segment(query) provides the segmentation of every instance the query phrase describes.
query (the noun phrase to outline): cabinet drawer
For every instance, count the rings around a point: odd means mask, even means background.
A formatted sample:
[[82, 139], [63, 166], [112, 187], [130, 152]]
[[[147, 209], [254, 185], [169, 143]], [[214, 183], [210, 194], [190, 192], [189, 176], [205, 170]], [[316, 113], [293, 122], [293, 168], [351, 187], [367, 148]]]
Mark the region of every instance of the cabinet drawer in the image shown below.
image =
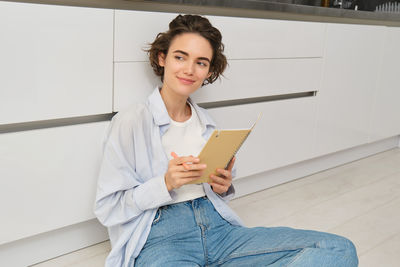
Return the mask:
[[221, 31], [228, 58], [235, 59], [258, 58], [285, 58], [308, 57], [323, 57], [323, 51], [325, 32], [325, 23], [266, 19], [210, 16], [211, 23]]
[[98, 114], [111, 112], [112, 106], [113, 10], [36, 4], [17, 3], [0, 1], [0, 34], [1, 38], [0, 51], [0, 124], [4, 124]]
[[[250, 60], [230, 60], [228, 69], [224, 72], [224, 77], [212, 84], [198, 89], [192, 96], [193, 100], [197, 103], [206, 103], [218, 101], [231, 100], [256, 97], [314, 91], [319, 91], [319, 80], [322, 62], [318, 57], [311, 59], [272, 59]], [[161, 85], [160, 79], [154, 75], [148, 62], [123, 62], [115, 64], [114, 93], [114, 111], [118, 111], [128, 106], [133, 103], [144, 101], [147, 97], [157, 85]]]
[[114, 52], [114, 61], [118, 62], [125, 61], [148, 61], [148, 56], [143, 50], [149, 43], [153, 42], [159, 32], [167, 31], [169, 22], [179, 14], [174, 13], [154, 12], [123, 10], [115, 10], [115, 29]]
[[161, 81], [153, 72], [149, 62], [125, 62], [123, 63], [114, 63], [114, 102], [113, 109], [115, 112], [120, 111], [130, 106], [131, 104], [144, 102], [152, 92], [156, 86], [161, 86]]
[[2, 182], [0, 189], [0, 209], [2, 213], [1, 227], [8, 230], [0, 232], [0, 244], [45, 232], [88, 220], [94, 218], [93, 208], [97, 183], [97, 179], [102, 153], [102, 141], [109, 122], [99, 122], [78, 125], [0, 134], [0, 175]]
[[[217, 16], [207, 16], [211, 23], [221, 31], [226, 54], [229, 59], [279, 58], [308, 57], [323, 57], [323, 45], [325, 33], [325, 23], [261, 19]], [[115, 15], [115, 55], [114, 60], [118, 62], [123, 61], [143, 61], [147, 60], [147, 54], [141, 50], [148, 45], [147, 44], [152, 42], [158, 33], [168, 30], [168, 23], [179, 14], [173, 13], [151, 12], [138, 11], [116, 10]]]
[[270, 59], [248, 60], [233, 60], [229, 61], [229, 66], [221, 80], [197, 90], [193, 95], [193, 99], [199, 103], [258, 97], [274, 95], [295, 93], [313, 91], [319, 91], [319, 79], [322, 68], [322, 60], [317, 57], [312, 59]]
[[302, 98], [243, 105], [228, 107], [208, 109], [209, 113], [213, 117], [217, 124], [218, 128], [226, 128], [230, 129], [250, 127], [257, 117], [258, 113], [262, 112], [262, 117], [255, 127], [253, 131], [237, 154], [237, 177], [239, 178], [285, 166], [294, 163], [311, 158], [312, 156], [313, 132], [315, 120], [315, 108], [316, 104], [315, 97]]

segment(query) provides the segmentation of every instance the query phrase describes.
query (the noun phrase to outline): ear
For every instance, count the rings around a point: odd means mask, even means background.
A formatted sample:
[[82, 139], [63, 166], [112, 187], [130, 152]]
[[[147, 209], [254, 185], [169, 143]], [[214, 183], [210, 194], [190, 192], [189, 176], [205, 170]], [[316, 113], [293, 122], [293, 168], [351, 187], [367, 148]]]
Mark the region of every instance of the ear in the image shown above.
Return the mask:
[[213, 72], [209, 72], [207, 76], [207, 80], [213, 73]]
[[164, 67], [165, 65], [165, 54], [161, 52], [158, 54], [158, 62], [159, 66]]

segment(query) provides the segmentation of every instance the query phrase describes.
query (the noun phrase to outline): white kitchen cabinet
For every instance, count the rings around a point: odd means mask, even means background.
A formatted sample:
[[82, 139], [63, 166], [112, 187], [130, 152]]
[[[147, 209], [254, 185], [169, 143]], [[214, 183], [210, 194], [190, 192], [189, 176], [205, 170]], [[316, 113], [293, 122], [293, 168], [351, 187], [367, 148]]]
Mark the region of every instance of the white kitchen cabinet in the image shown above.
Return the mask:
[[179, 14], [174, 13], [152, 12], [125, 10], [115, 10], [115, 30], [114, 53], [114, 61], [118, 62], [125, 61], [148, 61], [148, 55], [142, 50], [147, 48], [149, 43], [153, 42], [159, 32], [167, 31], [169, 22]]
[[160, 78], [155, 75], [149, 63], [147, 62], [125, 62], [121, 63], [115, 63], [114, 68], [114, 106], [113, 108], [115, 112], [120, 111], [135, 103], [140, 103], [145, 101], [152, 92], [156, 86], [160, 86], [162, 84]]
[[369, 127], [371, 115], [373, 95], [376, 83], [384, 37], [385, 30], [384, 26], [328, 24], [326, 38], [326, 47], [324, 59], [324, 68], [320, 91], [317, 96], [318, 102], [316, 137], [314, 156], [318, 156], [357, 146], [368, 142], [370, 128]]
[[210, 114], [217, 124], [218, 128], [223, 129], [249, 128], [256, 120], [259, 113], [262, 112], [262, 116], [244, 144], [237, 154], [237, 178], [245, 177], [254, 174], [274, 169], [304, 160], [309, 159], [312, 155], [312, 147], [314, 136], [316, 97], [305, 97], [303, 98], [248, 104], [226, 107], [208, 109]]
[[0, 135], [0, 175], [1, 179], [0, 194], [1, 225], [0, 238], [0, 245], [9, 242], [89, 220], [94, 218], [93, 210], [97, 183], [97, 179], [102, 153], [102, 143], [109, 121], [76, 125], [10, 133], [4, 133]]
[[[211, 23], [221, 31], [226, 54], [229, 59], [283, 58], [304, 57], [322, 57], [323, 53], [323, 44], [325, 32], [325, 23], [277, 20], [215, 16], [207, 16]], [[115, 10], [115, 52], [114, 59], [116, 62], [129, 61], [147, 61], [148, 57], [142, 50], [149, 43], [153, 42], [158, 33], [168, 30], [168, 23], [179, 14], [173, 13], [149, 12], [121, 10]]]
[[302, 59], [268, 59], [246, 60], [229, 60], [229, 66], [219, 81], [198, 90], [192, 96], [195, 101], [199, 103], [229, 100], [285, 94], [314, 91], [319, 91], [319, 80], [314, 77], [321, 75], [322, 65], [322, 60], [318, 58], [306, 58]]
[[399, 48], [400, 42], [400, 28], [396, 27], [387, 27], [385, 42], [383, 51], [381, 68], [379, 72], [379, 76], [374, 97], [374, 101], [370, 131], [370, 137], [369, 141], [371, 142], [400, 134], [400, 85], [398, 75], [400, 56], [400, 52]]
[[113, 24], [113, 10], [90, 8], [8, 2], [0, 1], [0, 10], [0, 124], [5, 124], [79, 116], [107, 113], [112, 111]]
[[[199, 89], [192, 95], [192, 99], [197, 103], [202, 103], [229, 100], [284, 94], [288, 94], [302, 92], [319, 91], [319, 78], [322, 68], [322, 60], [318, 58], [306, 58], [304, 59], [273, 59], [243, 60], [237, 61], [233, 60], [229, 60], [229, 65], [221, 79], [216, 81], [212, 85], [207, 85]], [[145, 101], [147, 97], [157, 85], [161, 85], [160, 79], [154, 75], [149, 63], [147, 62], [120, 62], [115, 64], [114, 91], [114, 111], [118, 111], [125, 108], [134, 103]]]
[[326, 27], [326, 23], [266, 19], [210, 16], [210, 20], [213, 25], [221, 31], [227, 57], [231, 59], [272, 58], [323, 57], [324, 40]]

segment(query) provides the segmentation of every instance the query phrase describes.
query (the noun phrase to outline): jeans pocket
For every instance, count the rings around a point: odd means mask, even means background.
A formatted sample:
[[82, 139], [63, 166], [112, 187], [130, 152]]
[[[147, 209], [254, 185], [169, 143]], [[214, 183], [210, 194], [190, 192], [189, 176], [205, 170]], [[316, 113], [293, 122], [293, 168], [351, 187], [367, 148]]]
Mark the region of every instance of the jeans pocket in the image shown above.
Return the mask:
[[160, 220], [162, 212], [161, 210], [162, 210], [160, 207], [157, 211], [153, 221], [152, 224], [153, 225], [157, 224]]

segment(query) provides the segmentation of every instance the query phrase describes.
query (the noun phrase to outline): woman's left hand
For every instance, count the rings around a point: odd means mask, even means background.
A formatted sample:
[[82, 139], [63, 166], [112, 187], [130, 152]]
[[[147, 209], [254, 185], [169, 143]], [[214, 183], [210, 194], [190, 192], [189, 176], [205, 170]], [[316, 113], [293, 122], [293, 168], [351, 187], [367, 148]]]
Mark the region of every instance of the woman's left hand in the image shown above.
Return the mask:
[[232, 174], [231, 172], [236, 158], [234, 156], [228, 165], [227, 169], [216, 169], [217, 175], [211, 174], [210, 177], [212, 181], [212, 182], [209, 183], [215, 193], [222, 194], [228, 191], [228, 190], [232, 183]]

